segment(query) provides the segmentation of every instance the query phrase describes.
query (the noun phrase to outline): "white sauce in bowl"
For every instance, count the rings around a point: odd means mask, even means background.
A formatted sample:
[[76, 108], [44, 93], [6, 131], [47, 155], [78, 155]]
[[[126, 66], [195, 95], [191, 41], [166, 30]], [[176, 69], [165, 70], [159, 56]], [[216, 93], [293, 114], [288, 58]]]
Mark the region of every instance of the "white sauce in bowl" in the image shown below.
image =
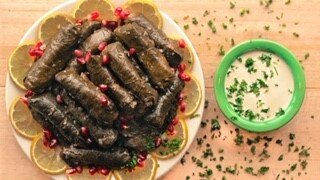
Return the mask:
[[291, 101], [294, 88], [294, 83], [292, 73], [289, 67], [283, 59], [274, 54], [263, 51], [252, 51], [237, 58], [229, 68], [225, 83], [225, 87], [228, 100], [238, 115], [253, 121], [265, 121], [284, 114], [286, 109]]

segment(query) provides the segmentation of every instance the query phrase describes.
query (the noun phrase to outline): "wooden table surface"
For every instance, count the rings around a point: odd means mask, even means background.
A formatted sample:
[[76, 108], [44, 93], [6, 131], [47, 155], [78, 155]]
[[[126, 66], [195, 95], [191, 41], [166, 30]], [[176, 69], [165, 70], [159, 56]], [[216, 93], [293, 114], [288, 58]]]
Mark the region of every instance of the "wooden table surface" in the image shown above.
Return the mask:
[[[198, 173], [205, 170], [198, 167], [191, 160], [192, 156], [200, 158], [207, 142], [211, 145], [216, 161], [202, 160], [204, 164], [213, 169], [213, 174], [210, 178], [220, 179], [224, 175], [229, 179], [251, 178], [270, 179], [275, 179], [278, 174], [282, 177], [298, 179], [320, 179], [320, 126], [319, 122], [320, 110], [320, 13], [319, 0], [291, 0], [291, 4], [285, 5], [285, 0], [272, 3], [269, 8], [260, 5], [259, 1], [247, 0], [238, 0], [234, 9], [229, 9], [229, 1], [219, 0], [160, 0], [156, 2], [160, 9], [168, 13], [173, 19], [177, 20], [181, 28], [188, 23], [190, 28], [186, 31], [199, 55], [204, 73], [206, 85], [206, 98], [209, 102], [209, 107], [205, 110], [203, 119], [211, 120], [218, 115], [221, 126], [221, 136], [211, 139], [213, 133], [217, 136], [219, 132], [210, 132], [210, 121], [206, 128], [200, 128], [196, 138], [202, 138], [206, 133], [208, 137], [201, 146], [194, 142], [189, 150], [190, 154], [186, 156], [186, 165], [177, 164], [163, 179], [184, 179], [189, 176], [193, 179], [199, 179]], [[263, 134], [274, 138], [268, 148], [271, 157], [260, 163], [258, 155], [252, 156], [249, 145], [243, 144], [237, 147], [234, 142], [235, 134], [233, 125], [224, 123], [225, 118], [218, 109], [213, 93], [213, 76], [221, 58], [218, 54], [219, 46], [223, 46], [226, 51], [231, 48], [231, 37], [237, 43], [246, 40], [260, 37], [267, 38], [281, 43], [291, 49], [302, 62], [305, 71], [307, 82], [307, 90], [305, 100], [302, 108], [296, 117], [287, 125], [279, 130]], [[29, 160], [21, 150], [12, 133], [11, 126], [6, 113], [4, 97], [8, 58], [28, 28], [41, 16], [50, 9], [63, 2], [63, 0], [0, 0], [0, 70], [0, 93], [1, 99], [0, 118], [0, 179], [48, 179]], [[301, 170], [298, 153], [288, 152], [289, 135], [292, 131], [296, 136], [294, 143], [298, 146], [304, 145], [311, 148], [309, 157], [300, 159], [307, 159], [308, 165], [305, 171]], [[248, 175], [240, 166], [246, 167], [251, 166], [256, 170], [262, 166], [270, 166], [269, 172], [263, 176], [256, 176]], [[238, 163], [239, 175], [225, 174], [216, 169], [216, 164], [221, 164], [223, 169]], [[207, 25], [208, 19], [215, 19], [214, 24], [217, 29], [217, 33], [213, 34]], [[291, 167], [294, 163], [298, 163], [296, 170], [288, 174], [280, 172]], [[257, 136], [257, 134], [240, 131], [244, 138]], [[244, 8], [250, 9], [250, 13], [240, 17], [240, 11]], [[257, 145], [257, 154], [262, 152], [263, 142]], [[275, 143], [275, 139], [282, 139], [283, 147]], [[200, 22], [197, 26], [192, 23], [193, 16]], [[211, 13], [207, 17], [202, 17], [206, 9]], [[227, 21], [233, 16], [235, 27]], [[277, 160], [280, 154], [284, 154], [284, 161]], [[245, 157], [254, 160], [251, 164], [244, 160]], [[311, 54], [307, 60], [303, 60], [306, 53]], [[222, 23], [228, 25], [227, 29], [222, 28]], [[220, 163], [219, 156], [224, 156], [224, 160]], [[298, 38], [294, 36], [293, 32], [300, 34]], [[218, 153], [219, 149], [224, 149], [223, 154]], [[269, 26], [268, 32], [264, 26]], [[202, 36], [197, 36], [200, 31]], [[303, 173], [298, 177], [298, 172]]]

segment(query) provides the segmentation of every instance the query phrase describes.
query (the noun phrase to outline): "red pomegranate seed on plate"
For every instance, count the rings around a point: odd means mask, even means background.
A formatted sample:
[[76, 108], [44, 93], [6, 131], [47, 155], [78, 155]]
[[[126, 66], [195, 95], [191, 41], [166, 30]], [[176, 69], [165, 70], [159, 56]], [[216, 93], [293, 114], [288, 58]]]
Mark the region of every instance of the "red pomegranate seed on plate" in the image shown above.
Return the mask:
[[29, 102], [27, 97], [21, 97], [20, 99], [25, 105], [29, 106]]
[[185, 43], [184, 39], [180, 39], [178, 42], [179, 44], [180, 49], [181, 48], [185, 48], [186, 47], [186, 43]]
[[86, 61], [84, 62], [88, 62], [91, 58], [92, 55], [90, 51], [88, 51], [85, 56], [84, 60]]
[[167, 131], [172, 133], [174, 131], [174, 127], [171, 123], [167, 128]]
[[77, 58], [77, 62], [81, 65], [87, 64], [86, 63], [86, 62], [84, 58], [83, 57], [81, 58]]
[[29, 97], [33, 95], [34, 94], [32, 90], [27, 90], [25, 94], [25, 97]]
[[184, 101], [185, 96], [184, 93], [181, 92], [179, 95], [178, 100], [179, 104], [183, 101]]
[[137, 164], [138, 167], [144, 167], [145, 165], [145, 161], [140, 159], [138, 159]]
[[130, 48], [129, 51], [129, 53], [131, 56], [135, 54], [136, 52], [135, 48]]
[[46, 147], [48, 147], [49, 143], [49, 141], [45, 138], [43, 138], [43, 145]]
[[105, 55], [103, 55], [102, 58], [102, 65], [107, 65], [110, 61], [110, 60], [109, 56]]
[[102, 42], [101, 42], [98, 47], [99, 51], [102, 51], [106, 48], [107, 44], [108, 43]]
[[100, 84], [99, 87], [102, 92], [104, 92], [108, 91], [108, 86], [104, 84]]
[[74, 174], [78, 171], [74, 168], [69, 168], [71, 169], [67, 169], [66, 172], [68, 174]]
[[82, 173], [83, 169], [81, 166], [78, 166], [74, 169], [76, 169], [77, 173]]
[[99, 18], [100, 14], [98, 11], [94, 11], [89, 15], [89, 19], [92, 21], [97, 20]]
[[99, 170], [100, 174], [107, 176], [105, 175], [108, 175], [110, 172], [110, 170], [106, 168], [102, 168]]
[[105, 97], [101, 97], [100, 100], [101, 105], [103, 106], [107, 106], [109, 103], [108, 99]]
[[57, 147], [55, 146], [59, 144], [58, 143], [57, 139], [52, 139], [49, 143], [49, 147], [52, 148]]
[[179, 63], [178, 69], [180, 73], [184, 72], [186, 69], [186, 64], [185, 63], [181, 63], [180, 65]]
[[81, 50], [77, 49], [75, 50], [74, 51], [74, 55], [78, 58], [82, 58], [83, 56], [83, 52]]
[[93, 175], [99, 170], [95, 167], [91, 167], [89, 168], [89, 172], [92, 176]]
[[59, 104], [63, 104], [64, 102], [63, 97], [61, 95], [57, 95], [56, 98], [57, 103]]
[[180, 118], [176, 117], [172, 120], [171, 124], [175, 126], [176, 125], [179, 123], [179, 119]]
[[81, 134], [86, 137], [89, 135], [89, 131], [88, 127], [81, 127]]
[[115, 10], [114, 14], [117, 18], [123, 10], [121, 7], [117, 7]]
[[52, 138], [52, 132], [46, 129], [43, 130], [44, 138], [48, 141], [50, 141]]
[[84, 21], [81, 19], [77, 19], [76, 22], [77, 25], [82, 25]]
[[114, 28], [115, 30], [118, 26], [118, 22], [116, 21], [108, 21], [104, 20], [106, 21], [102, 21], [103, 26], [107, 28], [112, 31], [114, 31]]
[[179, 106], [181, 107], [179, 108], [181, 112], [185, 112], [186, 108], [186, 102], [182, 101]]
[[162, 144], [162, 138], [161, 137], [157, 137], [155, 141], [155, 146], [158, 147]]

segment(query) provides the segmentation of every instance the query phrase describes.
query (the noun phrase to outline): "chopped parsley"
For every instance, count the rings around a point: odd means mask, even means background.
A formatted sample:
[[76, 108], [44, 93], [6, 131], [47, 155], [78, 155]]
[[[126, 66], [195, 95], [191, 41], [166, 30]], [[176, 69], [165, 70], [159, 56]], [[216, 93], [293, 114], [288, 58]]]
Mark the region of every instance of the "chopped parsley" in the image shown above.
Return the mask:
[[266, 66], [269, 67], [270, 67], [272, 58], [271, 56], [265, 54], [261, 54], [263, 55], [259, 56], [259, 59], [263, 62], [261, 63], [266, 63]]
[[276, 112], [275, 116], [279, 117], [280, 116], [284, 115], [285, 113], [285, 111], [281, 108], [279, 108], [278, 112]]
[[294, 37], [299, 38], [299, 34], [295, 32], [293, 32], [293, 36], [296, 36]]
[[258, 173], [263, 175], [267, 173], [269, 171], [269, 167], [263, 166], [258, 170]]
[[231, 1], [229, 3], [229, 7], [230, 9], [234, 9], [235, 7], [235, 2]]
[[284, 155], [282, 154], [278, 157], [278, 161], [282, 161], [284, 157]]
[[198, 21], [194, 16], [192, 19], [192, 24], [197, 25], [198, 25], [199, 22]]
[[212, 33], [216, 33], [217, 31], [215, 25], [214, 25], [212, 20], [209, 20], [208, 23], [207, 23], [212, 32]]
[[189, 24], [186, 24], [183, 26], [184, 30], [188, 30], [189, 28]]
[[220, 130], [221, 127], [219, 121], [216, 119], [212, 119], [211, 122], [211, 131]]
[[253, 73], [257, 72], [257, 69], [254, 68], [254, 60], [252, 58], [248, 58], [245, 62], [245, 67], [246, 67], [248, 72], [250, 73], [255, 72]]

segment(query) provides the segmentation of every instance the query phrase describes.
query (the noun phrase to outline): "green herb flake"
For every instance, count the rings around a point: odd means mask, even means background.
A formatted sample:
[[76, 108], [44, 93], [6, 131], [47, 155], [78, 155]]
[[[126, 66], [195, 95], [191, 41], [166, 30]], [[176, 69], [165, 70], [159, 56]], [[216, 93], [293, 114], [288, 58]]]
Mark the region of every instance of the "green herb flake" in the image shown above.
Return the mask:
[[246, 67], [248, 72], [251, 74], [253, 71], [254, 73], [257, 72], [257, 69], [254, 68], [254, 60], [252, 58], [248, 58], [245, 62], [245, 67]]
[[270, 27], [269, 25], [265, 25], [264, 28], [266, 31], [269, 31]]
[[266, 174], [269, 170], [269, 167], [263, 166], [258, 170], [258, 173], [262, 175]]
[[188, 30], [189, 28], [189, 24], [186, 24], [183, 26], [184, 30]]
[[289, 139], [292, 140], [296, 139], [295, 138], [295, 134], [294, 133], [290, 133], [289, 135]]
[[220, 44], [219, 49], [218, 55], [223, 56], [225, 55], [225, 52], [224, 47], [225, 46], [221, 45]]
[[216, 119], [211, 119], [211, 131], [220, 130], [221, 127], [219, 121]]
[[194, 16], [192, 19], [192, 24], [197, 25], [198, 25], [199, 22], [198, 21]]
[[253, 167], [246, 167], [245, 170], [246, 173], [250, 174], [254, 174], [253, 171], [254, 171]]
[[285, 113], [285, 111], [281, 108], [279, 108], [278, 112], [276, 112], [275, 116], [279, 117], [280, 116], [284, 115]]
[[282, 154], [278, 157], [278, 161], [282, 161], [284, 157], [284, 155]]
[[235, 7], [235, 2], [230, 1], [229, 3], [229, 7], [230, 9], [234, 9]]
[[224, 23], [222, 23], [222, 25], [223, 29], [227, 29], [229, 27]]
[[307, 60], [309, 58], [310, 54], [308, 53], [307, 52], [304, 56], [304, 59]]
[[217, 31], [215, 26], [214, 25], [212, 20], [209, 20], [208, 23], [207, 23], [212, 32], [212, 33], [216, 33]]
[[209, 15], [211, 13], [207, 10], [206, 9], [203, 15], [203, 17], [205, 17]]
[[290, 170], [293, 171], [296, 169], [297, 165], [296, 163], [294, 164], [290, 167]]
[[243, 8], [240, 12], [240, 16], [244, 16], [245, 14], [249, 14], [250, 12], [250, 10], [246, 8]]
[[299, 34], [295, 32], [293, 32], [293, 36], [296, 36], [294, 37], [299, 38]]
[[305, 170], [308, 164], [309, 163], [305, 160], [304, 160], [300, 162], [300, 166], [301, 166], [303, 170]]
[[287, 0], [285, 3], [285, 5], [289, 5], [291, 2], [291, 0]]

